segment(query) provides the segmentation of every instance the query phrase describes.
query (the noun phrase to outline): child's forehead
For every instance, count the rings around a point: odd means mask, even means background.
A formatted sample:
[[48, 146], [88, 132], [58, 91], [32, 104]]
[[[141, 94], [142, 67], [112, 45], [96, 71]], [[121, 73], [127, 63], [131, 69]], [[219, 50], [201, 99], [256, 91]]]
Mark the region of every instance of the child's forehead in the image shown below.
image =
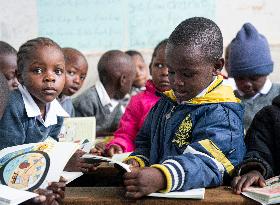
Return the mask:
[[208, 62], [208, 60], [201, 47], [197, 46], [168, 46], [166, 49], [165, 55], [168, 63], [170, 64], [176, 63], [176, 64], [180, 63], [199, 64], [204, 64]]

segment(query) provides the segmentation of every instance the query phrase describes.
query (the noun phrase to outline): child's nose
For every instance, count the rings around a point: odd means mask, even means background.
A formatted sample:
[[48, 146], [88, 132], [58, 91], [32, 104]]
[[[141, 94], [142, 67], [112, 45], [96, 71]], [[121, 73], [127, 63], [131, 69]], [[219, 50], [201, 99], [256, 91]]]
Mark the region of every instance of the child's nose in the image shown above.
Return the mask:
[[45, 81], [48, 82], [55, 82], [55, 78], [53, 74], [47, 74], [45, 77]]
[[165, 66], [161, 69], [162, 71], [162, 75], [167, 76], [168, 76], [168, 68], [169, 67]]
[[74, 78], [74, 83], [79, 84], [81, 83], [80, 77], [78, 76]]

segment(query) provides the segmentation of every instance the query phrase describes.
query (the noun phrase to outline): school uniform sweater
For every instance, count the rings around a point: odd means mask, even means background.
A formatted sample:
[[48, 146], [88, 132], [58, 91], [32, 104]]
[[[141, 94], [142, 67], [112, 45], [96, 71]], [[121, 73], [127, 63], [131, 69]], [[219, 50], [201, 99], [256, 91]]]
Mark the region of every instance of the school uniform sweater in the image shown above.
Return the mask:
[[78, 117], [82, 117], [95, 116], [96, 118], [96, 131], [99, 132], [99, 131], [106, 132], [113, 132], [117, 129], [119, 121], [123, 113], [122, 109], [122, 105], [120, 102], [111, 112], [108, 106], [103, 106], [101, 100], [102, 96], [99, 96], [95, 86], [88, 88], [84, 93], [83, 93], [73, 100], [73, 104], [75, 111], [75, 116]]
[[68, 113], [70, 117], [75, 117], [74, 109], [71, 97], [70, 96], [62, 95], [62, 96], [57, 98], [58, 101], [66, 112]]
[[35, 143], [43, 141], [50, 136], [56, 140], [61, 128], [63, 121], [63, 117], [57, 116], [57, 124], [45, 127], [42, 122], [35, 117], [28, 117], [22, 95], [19, 90], [15, 90], [10, 93], [8, 103], [5, 110], [4, 114], [0, 122], [0, 150], [7, 147], [24, 144], [31, 143]]
[[277, 84], [273, 83], [268, 93], [264, 94], [260, 94], [255, 98], [246, 99], [242, 96], [240, 95], [238, 91], [235, 91], [235, 94], [237, 98], [239, 98], [244, 106], [245, 111], [244, 116], [244, 127], [247, 132], [248, 129], [253, 119], [257, 112], [261, 110], [264, 107], [270, 105], [273, 99], [280, 94], [280, 84]]
[[280, 157], [280, 101], [280, 95], [273, 100], [272, 105], [265, 107], [258, 112], [255, 117], [246, 135], [245, 139], [245, 143], [247, 148], [247, 152], [243, 162], [237, 170], [237, 175], [242, 175], [252, 170], [257, 170], [261, 172], [265, 179], [275, 176], [280, 174], [280, 165], [279, 161]]
[[136, 138], [136, 150], [128, 157], [137, 160], [141, 167], [146, 166], [151, 166], [160, 169], [166, 178], [167, 186], [164, 191], [182, 191], [194, 188], [219, 186], [223, 183], [223, 179], [227, 178], [233, 173], [234, 167], [241, 162], [245, 154], [244, 138], [242, 121], [243, 117], [243, 108], [238, 99], [234, 95], [231, 87], [222, 85], [222, 77], [218, 77], [212, 85], [207, 88], [206, 94], [181, 104], [176, 103], [176, 98], [172, 90], [165, 93], [155, 106], [152, 108]]

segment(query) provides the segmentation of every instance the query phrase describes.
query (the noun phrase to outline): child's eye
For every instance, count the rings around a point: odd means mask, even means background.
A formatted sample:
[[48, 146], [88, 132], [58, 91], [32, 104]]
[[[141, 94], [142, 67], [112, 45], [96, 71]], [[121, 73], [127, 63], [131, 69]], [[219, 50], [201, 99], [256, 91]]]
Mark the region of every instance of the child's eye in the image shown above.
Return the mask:
[[84, 81], [86, 77], [85, 76], [81, 76], [80, 78], [83, 82]]
[[155, 66], [160, 69], [164, 67], [164, 65], [160, 63], [156, 63]]
[[67, 73], [71, 76], [74, 76], [75, 74], [75, 72], [71, 71], [70, 71]]
[[194, 76], [191, 74], [183, 73], [183, 76], [189, 78]]
[[170, 71], [168, 71], [168, 75], [174, 75], [175, 73], [176, 72]]
[[42, 74], [43, 70], [43, 69], [39, 67], [35, 67], [37, 68], [34, 68], [32, 72], [36, 74]]
[[58, 75], [62, 75], [64, 72], [64, 70], [60, 68], [58, 68], [55, 70], [55, 74]]

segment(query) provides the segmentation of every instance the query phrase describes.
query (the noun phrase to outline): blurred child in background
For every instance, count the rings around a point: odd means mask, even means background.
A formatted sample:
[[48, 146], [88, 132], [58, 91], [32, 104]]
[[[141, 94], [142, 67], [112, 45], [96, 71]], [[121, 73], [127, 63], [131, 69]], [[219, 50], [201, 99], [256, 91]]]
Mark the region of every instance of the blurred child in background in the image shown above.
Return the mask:
[[128, 152], [134, 151], [135, 147], [135, 138], [138, 132], [142, 126], [146, 117], [150, 110], [160, 98], [155, 92], [163, 92], [169, 90], [168, 69], [166, 65], [165, 56], [165, 48], [167, 43], [167, 39], [162, 41], [156, 46], [154, 50], [149, 68], [153, 79], [146, 82], [146, 87], [145, 91], [143, 91], [132, 97], [126, 109], [124, 114], [121, 119], [118, 130], [114, 134], [114, 138], [111, 142], [107, 144], [106, 149], [107, 155], [112, 156], [117, 153]]
[[128, 54], [131, 57], [136, 69], [136, 76], [133, 82], [132, 88], [130, 92], [130, 95], [133, 96], [140, 92], [145, 90], [145, 86], [147, 79], [148, 81], [149, 75], [148, 70], [143, 57], [141, 53], [137, 51], [133, 50], [129, 50], [124, 53]]
[[88, 69], [88, 64], [86, 59], [84, 55], [79, 51], [73, 48], [62, 48], [65, 58], [65, 62], [66, 76], [64, 88], [58, 98], [58, 100], [62, 106], [71, 117], [75, 117], [74, 110], [72, 100], [70, 96], [74, 95], [82, 86], [87, 75]]
[[9, 89], [12, 90], [17, 89], [19, 84], [18, 80], [16, 76], [17, 64], [17, 52], [12, 46], [5, 42], [1, 41], [0, 42], [0, 70], [8, 81]]
[[135, 77], [135, 68], [133, 64], [130, 56], [121, 51], [117, 50], [111, 50], [102, 55], [98, 63], [98, 72], [100, 81], [96, 82], [96, 85], [88, 89], [72, 101], [75, 109], [75, 115], [78, 117], [96, 116], [96, 135], [99, 137], [111, 135], [112, 136], [114, 131], [117, 129], [120, 119], [124, 112], [124, 107], [121, 102], [124, 97], [131, 89], [133, 81]]
[[266, 38], [258, 32], [251, 23], [245, 23], [230, 44], [230, 49], [228, 62], [230, 70], [230, 74], [235, 80], [237, 87], [235, 94], [242, 102], [245, 108], [244, 123], [245, 130], [248, 129], [256, 113], [265, 106], [270, 105], [273, 99], [280, 94], [280, 85], [271, 82], [267, 77], [273, 70], [273, 63], [271, 57], [269, 45]]

